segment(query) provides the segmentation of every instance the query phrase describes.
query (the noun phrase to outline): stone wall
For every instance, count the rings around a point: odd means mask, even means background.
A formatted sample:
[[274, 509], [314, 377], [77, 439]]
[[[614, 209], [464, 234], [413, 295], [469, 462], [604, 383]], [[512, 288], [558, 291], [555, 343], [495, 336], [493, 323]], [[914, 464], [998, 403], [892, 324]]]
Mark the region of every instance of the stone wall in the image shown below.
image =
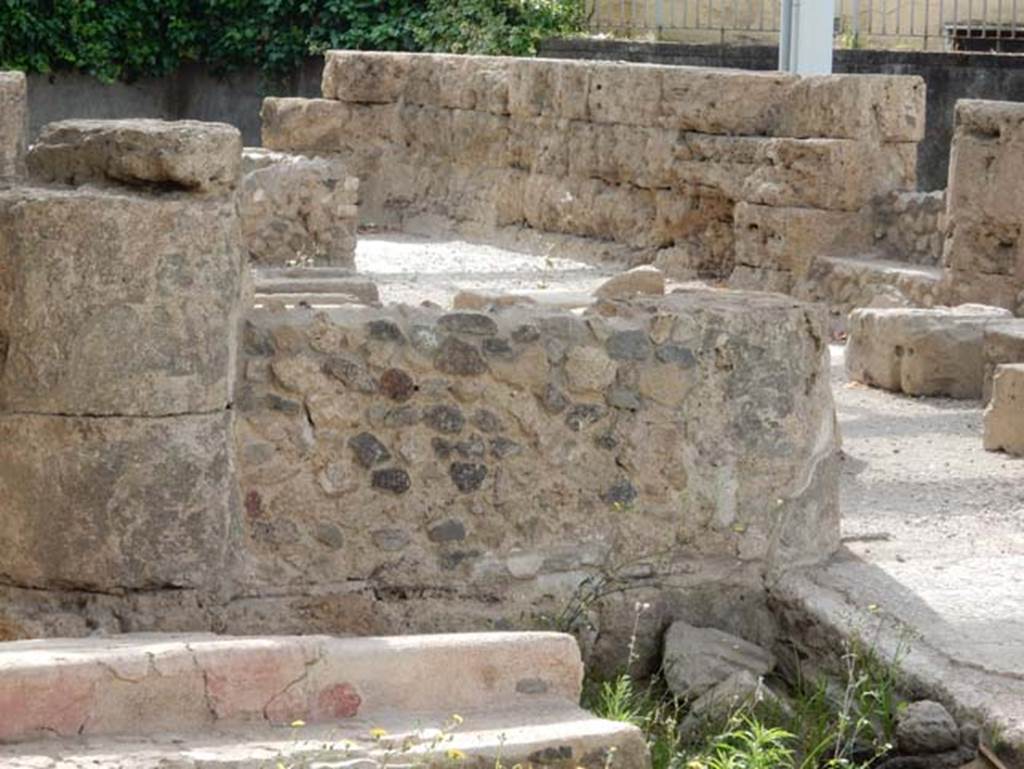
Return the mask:
[[983, 302], [1017, 311], [1021, 308], [1024, 285], [1024, 216], [1020, 204], [1022, 185], [1024, 181], [1024, 104], [974, 100], [966, 100], [957, 103], [947, 202], [947, 228], [943, 262], [945, 270], [944, 287], [952, 303]]
[[[733, 622], [745, 613], [734, 592], [740, 585], [755, 603], [765, 574], [824, 559], [838, 544], [836, 440], [822, 312], [789, 299], [729, 292], [694, 292], [619, 304], [618, 318], [516, 307], [494, 314], [403, 307], [337, 309], [326, 313], [253, 311], [245, 333], [245, 378], [238, 400], [237, 448], [244, 513], [242, 552], [248, 594], [284, 592], [345, 581], [372, 586], [378, 621], [421, 629], [451, 627], [441, 612], [475, 627], [534, 624], [565, 611], [576, 591], [607, 574], [629, 574], [628, 584], [695, 611], [694, 594], [717, 583], [729, 586], [714, 605], [721, 621]], [[624, 649], [629, 618], [591, 620]]]
[[875, 207], [875, 245], [884, 255], [897, 261], [929, 266], [939, 265], [942, 260], [944, 242], [946, 201], [944, 190], [932, 192], [896, 192], [879, 199]]
[[[528, 229], [605, 243], [608, 253], [635, 261], [656, 261], [677, 276], [728, 277], [737, 263], [749, 268], [789, 272], [789, 265], [750, 264], [737, 240], [772, 239], [774, 251], [799, 252], [794, 258], [804, 263], [821, 244], [803, 232], [808, 227], [856, 231], [869, 243], [871, 231], [860, 218], [873, 198], [894, 190], [913, 189], [916, 146], [923, 130], [924, 92], [920, 79], [892, 77], [814, 77], [621, 64], [412, 54], [329, 52], [324, 70], [323, 99], [267, 99], [263, 109], [263, 145], [276, 150], [342, 155], [363, 183], [364, 218], [410, 229], [435, 230], [454, 225], [467, 232], [488, 234]], [[736, 211], [739, 204], [747, 206], [742, 224]]]
[[359, 195], [359, 179], [348, 174], [344, 163], [335, 158], [310, 158], [273, 152], [256, 148], [246, 148], [243, 153], [242, 178], [239, 203], [243, 236], [251, 263], [260, 266], [319, 266], [354, 267]]
[[19, 72], [0, 72], [0, 183], [18, 176], [23, 170], [23, 158], [28, 127], [28, 119], [26, 81], [24, 75]]
[[237, 499], [230, 435], [243, 266], [234, 196], [241, 150], [238, 132], [227, 126], [147, 121], [100, 123], [85, 121], [53, 125], [27, 156], [35, 183], [0, 192], [0, 421], [0, 525], [8, 536], [0, 558], [0, 580], [6, 585], [48, 589], [69, 587], [98, 592], [207, 586], [223, 566]]

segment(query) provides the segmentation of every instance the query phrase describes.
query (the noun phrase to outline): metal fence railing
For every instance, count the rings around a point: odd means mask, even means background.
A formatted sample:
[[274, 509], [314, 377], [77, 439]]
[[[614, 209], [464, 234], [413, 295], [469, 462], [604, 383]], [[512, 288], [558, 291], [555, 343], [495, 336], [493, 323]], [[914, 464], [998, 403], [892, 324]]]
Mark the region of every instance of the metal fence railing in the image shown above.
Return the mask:
[[[836, 0], [835, 27], [838, 46], [984, 51], [1024, 52], [1024, 0]], [[774, 42], [779, 33], [781, 0], [588, 0], [590, 31], [624, 37], [642, 37], [699, 42]]]

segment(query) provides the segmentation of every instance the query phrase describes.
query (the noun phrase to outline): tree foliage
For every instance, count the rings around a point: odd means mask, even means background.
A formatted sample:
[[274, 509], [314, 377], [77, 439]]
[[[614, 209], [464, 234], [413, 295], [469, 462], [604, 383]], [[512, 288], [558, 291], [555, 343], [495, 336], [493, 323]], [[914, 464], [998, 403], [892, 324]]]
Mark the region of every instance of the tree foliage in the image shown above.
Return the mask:
[[270, 77], [280, 77], [294, 70], [304, 58], [331, 48], [444, 51], [464, 53], [532, 55], [541, 38], [577, 32], [583, 23], [583, 0], [0, 0], [0, 68], [45, 72], [71, 69], [86, 72], [108, 81], [169, 74], [185, 62], [200, 62], [220, 74], [255, 65]]

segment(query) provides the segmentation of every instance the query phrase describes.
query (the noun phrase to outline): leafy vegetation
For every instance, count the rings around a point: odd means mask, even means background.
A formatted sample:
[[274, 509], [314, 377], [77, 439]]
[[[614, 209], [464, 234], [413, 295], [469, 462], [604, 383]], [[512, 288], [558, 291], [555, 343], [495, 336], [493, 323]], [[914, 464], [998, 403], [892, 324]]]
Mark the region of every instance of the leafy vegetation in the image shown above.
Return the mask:
[[187, 62], [203, 63], [219, 74], [255, 65], [270, 77], [282, 77], [295, 69], [305, 58], [331, 48], [442, 51], [462, 53], [532, 55], [543, 37], [578, 32], [583, 22], [583, 0], [305, 0], [0, 0], [0, 68], [44, 72], [67, 69], [84, 71], [106, 80], [165, 75]]
[[599, 716], [638, 725], [647, 736], [654, 769], [867, 769], [890, 750], [899, 704], [895, 663], [885, 663], [868, 650], [852, 645], [845, 655], [845, 681], [840, 685], [822, 677], [811, 680], [801, 677], [786, 688], [785, 697], [759, 696], [739, 704], [734, 710], [695, 721], [687, 720], [689, 704], [672, 696], [659, 678], [641, 686], [626, 673], [607, 682], [590, 682], [585, 693], [585, 704]]

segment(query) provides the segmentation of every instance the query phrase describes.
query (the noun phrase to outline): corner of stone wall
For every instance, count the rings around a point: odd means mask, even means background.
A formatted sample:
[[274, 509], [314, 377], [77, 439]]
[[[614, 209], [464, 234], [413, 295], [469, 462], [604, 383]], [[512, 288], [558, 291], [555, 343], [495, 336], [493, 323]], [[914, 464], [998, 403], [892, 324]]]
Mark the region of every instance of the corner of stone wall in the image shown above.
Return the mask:
[[27, 157], [35, 183], [0, 192], [0, 214], [5, 230], [4, 281], [0, 282], [0, 333], [8, 344], [0, 382], [0, 521], [10, 538], [0, 557], [0, 581], [9, 586], [116, 593], [163, 588], [208, 588], [221, 582], [239, 507], [233, 447], [233, 390], [244, 292], [243, 261], [236, 198], [241, 143], [237, 130], [223, 125], [150, 121], [69, 121], [47, 127]]

